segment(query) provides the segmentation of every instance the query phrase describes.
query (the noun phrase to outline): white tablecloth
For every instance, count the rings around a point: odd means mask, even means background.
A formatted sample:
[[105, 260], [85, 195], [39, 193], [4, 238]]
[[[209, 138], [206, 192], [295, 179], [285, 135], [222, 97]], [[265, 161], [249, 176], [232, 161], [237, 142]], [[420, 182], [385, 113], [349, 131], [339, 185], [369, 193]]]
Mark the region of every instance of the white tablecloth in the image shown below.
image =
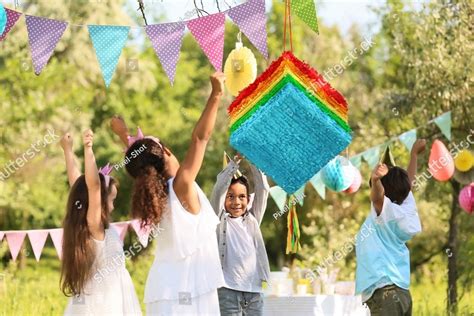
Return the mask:
[[313, 315], [344, 316], [370, 316], [370, 312], [369, 309], [362, 305], [361, 296], [337, 295], [322, 295], [300, 296], [283, 296], [285, 297], [268, 296], [264, 298], [264, 316], [298, 316]]

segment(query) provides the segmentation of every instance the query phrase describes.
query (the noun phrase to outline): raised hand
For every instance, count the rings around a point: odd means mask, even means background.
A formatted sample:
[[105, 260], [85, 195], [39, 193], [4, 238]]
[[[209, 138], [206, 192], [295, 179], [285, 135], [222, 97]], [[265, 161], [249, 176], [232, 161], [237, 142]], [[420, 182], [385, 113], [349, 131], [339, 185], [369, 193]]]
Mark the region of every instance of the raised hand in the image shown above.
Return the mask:
[[73, 146], [73, 141], [72, 137], [70, 133], [65, 133], [60, 140], [60, 145], [63, 149], [65, 151], [71, 151]]
[[83, 143], [85, 148], [92, 148], [93, 144], [93, 133], [91, 129], [87, 129], [87, 130], [83, 132]]
[[412, 156], [413, 154], [417, 155], [425, 151], [426, 147], [426, 140], [424, 139], [417, 139], [413, 145], [411, 151]]
[[371, 176], [373, 180], [378, 180], [380, 179], [387, 174], [389, 169], [388, 169], [387, 165], [379, 163], [374, 169]]
[[225, 77], [224, 73], [220, 72], [215, 72], [211, 77], [210, 75], [210, 79], [212, 87], [212, 94], [218, 95], [222, 95], [224, 91], [224, 87]]

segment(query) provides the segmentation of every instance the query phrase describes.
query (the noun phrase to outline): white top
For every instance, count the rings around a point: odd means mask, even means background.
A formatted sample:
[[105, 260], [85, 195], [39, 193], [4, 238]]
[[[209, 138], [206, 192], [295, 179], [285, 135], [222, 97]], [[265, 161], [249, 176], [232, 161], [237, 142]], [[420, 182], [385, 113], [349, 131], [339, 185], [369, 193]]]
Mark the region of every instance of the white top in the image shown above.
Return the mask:
[[141, 315], [141, 308], [130, 275], [125, 266], [125, 257], [123, 249], [123, 244], [115, 229], [105, 229], [105, 239], [101, 241], [93, 239], [96, 249], [96, 258], [94, 263], [96, 268], [90, 280], [85, 286], [84, 293], [78, 297], [71, 298], [64, 315]]
[[224, 280], [218, 252], [216, 230], [219, 220], [205, 195], [198, 185], [194, 182], [200, 203], [200, 211], [198, 215], [191, 214], [183, 208], [173, 189], [173, 177], [168, 182], [168, 207], [164, 212], [160, 224], [161, 232], [157, 236], [155, 259], [148, 276], [145, 289], [145, 303], [150, 303], [160, 300], [178, 300], [182, 297], [196, 297], [211, 292], [224, 285]]
[[257, 268], [257, 256], [254, 241], [251, 235], [243, 221], [245, 217], [231, 218], [227, 212], [227, 225], [226, 240], [228, 249], [226, 259], [225, 257], [227, 269], [224, 270], [224, 276], [226, 284], [225, 287], [234, 290], [248, 292], [253, 292], [258, 293], [263, 291], [259, 280]]

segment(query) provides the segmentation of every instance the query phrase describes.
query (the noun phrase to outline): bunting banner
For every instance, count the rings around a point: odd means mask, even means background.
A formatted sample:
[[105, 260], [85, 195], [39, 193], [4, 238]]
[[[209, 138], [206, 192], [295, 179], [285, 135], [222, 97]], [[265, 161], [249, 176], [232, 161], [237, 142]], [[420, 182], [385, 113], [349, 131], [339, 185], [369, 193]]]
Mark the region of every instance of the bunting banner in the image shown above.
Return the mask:
[[215, 14], [201, 17], [193, 20], [188, 21], [186, 25], [214, 67], [216, 71], [221, 71], [222, 67], [224, 46], [225, 18], [225, 13]]
[[6, 37], [7, 35], [16, 23], [22, 14], [22, 13], [6, 8], [5, 9], [6, 13], [7, 21], [4, 32], [1, 34], [0, 35], [0, 41], [3, 41]]
[[27, 232], [37, 263], [38, 262], [41, 256], [41, 255], [43, 249], [49, 233], [48, 230], [33, 230]]
[[325, 186], [321, 178], [320, 172], [317, 173], [317, 174], [310, 179], [310, 182], [320, 197], [324, 200], [325, 200]]
[[63, 229], [61, 228], [57, 228], [55, 229], [50, 229], [49, 232], [50, 235], [57, 253], [59, 259], [62, 260], [62, 245], [63, 233]]
[[7, 23], [7, 16], [6, 11], [2, 4], [0, 2], [0, 35], [3, 34], [4, 31]]
[[399, 136], [400, 141], [404, 144], [409, 151], [411, 151], [412, 147], [415, 142], [417, 138], [417, 132], [416, 128], [411, 130], [404, 133]]
[[57, 44], [62, 37], [67, 27], [67, 22], [59, 21], [45, 18], [26, 15], [26, 23], [28, 34], [29, 43], [34, 71], [36, 75], [39, 75], [51, 57]]
[[362, 155], [362, 156], [364, 159], [368, 164], [370, 168], [371, 169], [372, 169], [376, 166], [379, 161], [380, 152], [380, 148], [381, 144], [370, 149], [365, 151]]
[[442, 132], [450, 142], [451, 140], [451, 112], [449, 111], [439, 116], [433, 120], [435, 124], [439, 127]]
[[4, 232], [0, 232], [0, 243], [2, 241], [4, 236]]
[[316, 8], [313, 0], [291, 0], [291, 10], [303, 21], [314, 31], [319, 34], [318, 24], [317, 19]]
[[177, 65], [185, 29], [185, 22], [175, 22], [177, 23], [172, 23], [149, 25], [145, 27], [146, 33], [152, 44], [156, 54], [162, 65], [164, 70], [170, 81], [171, 85], [173, 85], [175, 77]]
[[270, 196], [272, 197], [280, 211], [284, 212], [284, 208], [286, 201], [287, 197], [287, 193], [280, 187], [279, 186], [275, 186], [270, 188]]
[[109, 87], [117, 65], [120, 55], [128, 37], [130, 27], [124, 26], [112, 26], [92, 25], [88, 25], [89, 34], [95, 50], [96, 54], [102, 73], [106, 87]]
[[247, 2], [239, 6], [229, 9], [228, 15], [232, 20], [247, 37], [251, 43], [255, 46], [266, 59], [268, 59], [267, 36], [266, 25], [265, 2], [264, 0], [248, 0]]
[[111, 223], [111, 225], [115, 230], [119, 236], [123, 243], [125, 237], [128, 230], [129, 223], [127, 222], [120, 222], [116, 223]]
[[357, 154], [350, 158], [350, 162], [358, 169], [360, 169], [362, 161], [362, 156], [361, 154]]
[[305, 185], [302, 186], [302, 187], [295, 192], [294, 191], [293, 195], [297, 201], [300, 206], [303, 206], [304, 202], [304, 197]]
[[152, 230], [148, 227], [141, 227], [141, 223], [137, 220], [133, 221], [132, 220], [131, 224], [136, 233], [141, 244], [145, 247], [147, 247], [148, 243], [148, 238], [151, 231]]
[[6, 232], [6, 236], [7, 242], [14, 262], [16, 259], [19, 253], [24, 240], [26, 235], [26, 231], [16, 231], [12, 232]]

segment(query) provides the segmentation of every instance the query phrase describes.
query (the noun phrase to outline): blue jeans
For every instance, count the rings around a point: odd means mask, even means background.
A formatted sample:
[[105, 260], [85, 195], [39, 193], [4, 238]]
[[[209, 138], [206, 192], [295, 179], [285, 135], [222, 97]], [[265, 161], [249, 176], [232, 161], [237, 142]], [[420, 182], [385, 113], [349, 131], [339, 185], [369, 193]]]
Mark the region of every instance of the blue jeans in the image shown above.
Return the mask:
[[238, 291], [222, 287], [218, 289], [218, 293], [220, 310], [222, 316], [263, 316], [263, 295], [260, 293], [255, 293]]

